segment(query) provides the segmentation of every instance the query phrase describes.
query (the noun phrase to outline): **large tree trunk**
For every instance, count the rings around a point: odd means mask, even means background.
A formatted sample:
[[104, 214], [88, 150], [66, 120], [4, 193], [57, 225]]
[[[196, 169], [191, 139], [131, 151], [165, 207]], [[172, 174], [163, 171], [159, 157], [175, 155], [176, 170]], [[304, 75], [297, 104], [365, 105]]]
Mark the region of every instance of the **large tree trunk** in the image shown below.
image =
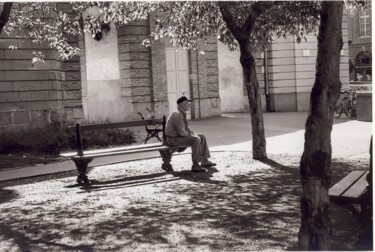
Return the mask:
[[339, 74], [340, 56], [340, 52], [343, 44], [342, 37], [342, 19], [343, 5], [341, 1], [323, 1], [320, 16], [321, 18], [318, 39], [318, 53], [316, 65], [316, 77], [310, 100], [310, 110], [306, 124], [304, 151], [300, 163], [300, 169], [303, 192], [301, 199], [301, 224], [299, 232], [299, 250], [317, 249], [322, 250], [330, 250], [331, 236], [331, 225], [329, 205], [329, 197], [328, 193], [331, 180], [331, 173], [330, 169], [332, 152], [331, 145], [331, 134], [335, 104], [338, 98], [341, 85]]
[[3, 3], [3, 8], [0, 14], [0, 34], [2, 33], [3, 29], [7, 23], [8, 22], [12, 7], [13, 3], [14, 2], [7, 2]]
[[244, 80], [247, 90], [249, 102], [251, 118], [252, 130], [253, 145], [252, 147], [254, 159], [267, 159], [266, 148], [266, 143], [264, 129], [263, 117], [261, 99], [258, 82], [256, 74], [256, 66], [254, 58], [251, 51], [252, 50], [250, 38], [256, 19], [260, 14], [261, 10], [257, 9], [258, 5], [253, 5], [254, 9], [253, 14], [247, 17], [246, 23], [243, 27], [238, 25], [234, 16], [235, 14], [231, 12], [229, 8], [230, 2], [219, 2], [219, 8], [225, 22], [233, 35], [238, 42], [240, 47], [240, 61], [242, 65]]
[[251, 118], [252, 132], [253, 143], [252, 147], [253, 153], [253, 159], [267, 159], [266, 146], [266, 142], [264, 130], [263, 115], [262, 111], [261, 96], [259, 90], [259, 84], [257, 79], [256, 70], [256, 65], [255, 60], [248, 43], [247, 42], [243, 44], [240, 44], [240, 48], [241, 54], [240, 59], [242, 66], [244, 78], [244, 82], [247, 89], [248, 98], [249, 102]]

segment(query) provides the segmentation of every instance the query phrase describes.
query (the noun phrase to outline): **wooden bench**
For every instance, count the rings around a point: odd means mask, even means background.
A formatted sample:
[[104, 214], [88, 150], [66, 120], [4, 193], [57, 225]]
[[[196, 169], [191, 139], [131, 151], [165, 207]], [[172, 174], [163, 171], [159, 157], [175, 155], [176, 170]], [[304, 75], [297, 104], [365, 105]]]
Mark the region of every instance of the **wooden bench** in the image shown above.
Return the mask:
[[[350, 173], [329, 189], [329, 193], [330, 201], [339, 205], [349, 210], [359, 221], [363, 221], [367, 214], [370, 204], [372, 204], [371, 199], [369, 196], [369, 185], [367, 181], [367, 175], [370, 173], [367, 171], [352, 171]], [[360, 210], [359, 212], [355, 206], [360, 206]]]
[[[74, 126], [70, 126], [67, 128], [68, 132], [75, 132], [76, 136], [76, 152], [62, 153], [59, 156], [70, 158], [75, 164], [78, 171], [77, 183], [89, 183], [87, 175], [87, 168], [89, 163], [95, 158], [99, 157], [121, 155], [159, 151], [163, 160], [162, 169], [166, 171], [173, 171], [173, 167], [170, 163], [173, 153], [178, 149], [175, 147], [167, 146], [165, 131], [166, 119], [164, 115], [163, 119], [158, 119], [124, 122], [110, 123], [104, 124], [82, 125], [78, 123]], [[135, 145], [126, 146], [93, 150], [84, 150], [81, 135], [81, 131], [90, 131], [106, 129], [125, 128], [141, 126], [155, 125], [162, 125], [163, 142], [158, 143]]]

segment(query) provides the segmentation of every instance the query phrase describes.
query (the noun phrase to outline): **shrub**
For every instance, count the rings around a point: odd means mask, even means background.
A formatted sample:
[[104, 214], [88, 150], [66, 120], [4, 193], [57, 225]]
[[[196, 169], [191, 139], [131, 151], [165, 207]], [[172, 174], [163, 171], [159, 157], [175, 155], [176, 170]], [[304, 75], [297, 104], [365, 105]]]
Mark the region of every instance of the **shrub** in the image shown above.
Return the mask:
[[[74, 150], [76, 145], [75, 134], [69, 133], [61, 130], [59, 125], [52, 124], [42, 128], [29, 129], [16, 132], [8, 132], [0, 134], [0, 153], [4, 154], [24, 152], [30, 152], [55, 155], [59, 154], [62, 151]], [[84, 147], [87, 148], [99, 147], [112, 145], [129, 144], [135, 142], [134, 133], [128, 129], [123, 130], [119, 129], [111, 129], [107, 130], [82, 132], [82, 139]]]

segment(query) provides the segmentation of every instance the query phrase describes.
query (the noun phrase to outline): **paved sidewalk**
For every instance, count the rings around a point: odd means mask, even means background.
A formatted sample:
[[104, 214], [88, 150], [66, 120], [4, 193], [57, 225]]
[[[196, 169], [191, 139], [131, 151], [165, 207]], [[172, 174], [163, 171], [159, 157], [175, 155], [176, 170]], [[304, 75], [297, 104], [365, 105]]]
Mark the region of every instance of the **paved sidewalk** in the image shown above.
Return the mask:
[[[200, 132], [206, 134], [211, 152], [220, 151], [251, 151], [252, 147], [252, 137], [250, 119], [249, 113], [228, 113], [221, 116], [195, 120], [189, 122], [191, 128], [196, 132]], [[267, 154], [279, 154], [302, 155], [304, 143], [304, 129], [307, 116], [307, 112], [286, 112], [282, 113], [264, 113], [264, 122], [267, 141]], [[332, 154], [333, 158], [369, 158], [369, 145], [372, 132], [372, 122], [362, 122], [354, 120], [349, 120], [345, 118], [335, 119], [331, 136], [332, 138]], [[9, 169], [0, 172], [0, 181], [10, 180], [18, 178], [35, 176], [65, 171], [74, 170], [75, 166], [71, 160], [66, 161], [36, 166]], [[138, 159], [140, 156], [136, 154], [130, 155], [107, 157], [94, 159], [90, 166], [97, 166], [105, 164], [121, 162]], [[159, 156], [158, 152], [153, 153], [143, 153], [141, 157], [152, 157]], [[190, 153], [190, 148], [184, 154]]]

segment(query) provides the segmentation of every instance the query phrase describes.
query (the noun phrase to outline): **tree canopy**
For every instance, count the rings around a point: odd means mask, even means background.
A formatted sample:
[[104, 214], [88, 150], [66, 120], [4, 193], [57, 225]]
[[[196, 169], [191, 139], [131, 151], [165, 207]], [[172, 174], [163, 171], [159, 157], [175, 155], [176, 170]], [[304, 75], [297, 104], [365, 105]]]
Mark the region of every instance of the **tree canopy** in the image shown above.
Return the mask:
[[[94, 34], [101, 30], [101, 24], [113, 22], [117, 25], [122, 25], [137, 20], [150, 18], [155, 27], [148, 38], [145, 38], [144, 45], [149, 46], [153, 41], [165, 37], [170, 38], [172, 43], [185, 48], [197, 49], [201, 43], [205, 41], [205, 36], [217, 36], [220, 41], [228, 45], [231, 50], [238, 49], [238, 39], [244, 36], [235, 27], [249, 29], [255, 27], [251, 35], [251, 41], [253, 46], [264, 45], [270, 42], [273, 36], [285, 36], [289, 33], [301, 38], [308, 32], [314, 31], [318, 20], [310, 17], [317, 17], [317, 2], [313, 1], [305, 2], [264, 2], [254, 1], [232, 2], [200, 1], [133, 2], [118, 2], [75, 2], [69, 3], [47, 2], [10, 2], [0, 3], [1, 10], [0, 21], [0, 33], [9, 34], [16, 31], [19, 38], [28, 39], [35, 43], [47, 42], [50, 47], [57, 50], [61, 58], [69, 58], [79, 54], [79, 48], [68, 44], [68, 37], [88, 32]], [[98, 8], [100, 16], [87, 15], [87, 9], [92, 7]], [[223, 9], [231, 16], [231, 21], [224, 20], [222, 16]], [[19, 44], [11, 48], [15, 49], [23, 44]]]

